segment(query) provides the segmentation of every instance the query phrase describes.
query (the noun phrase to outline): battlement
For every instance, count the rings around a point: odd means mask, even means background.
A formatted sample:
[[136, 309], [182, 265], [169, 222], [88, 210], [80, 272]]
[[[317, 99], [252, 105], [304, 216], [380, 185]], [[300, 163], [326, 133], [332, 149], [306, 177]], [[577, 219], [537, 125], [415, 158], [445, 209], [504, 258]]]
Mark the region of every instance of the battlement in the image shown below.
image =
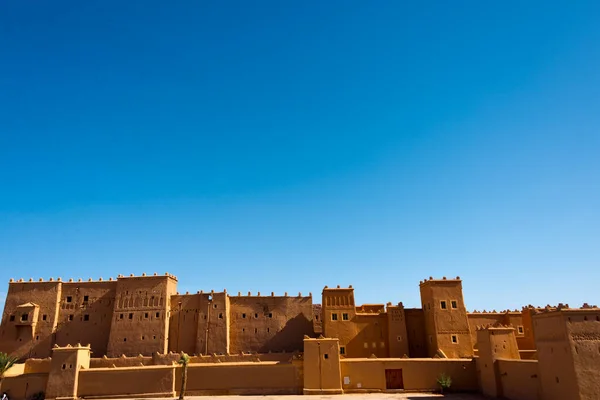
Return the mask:
[[419, 285], [422, 286], [429, 284], [435, 283], [437, 284], [442, 283], [458, 283], [462, 282], [460, 276], [455, 277], [457, 278], [452, 279], [452, 278], [448, 279], [446, 276], [442, 277], [442, 279], [434, 279], [434, 278], [430, 276], [429, 279], [423, 279], [425, 280], [419, 282]]
[[[113, 277], [109, 277], [107, 281], [100, 277], [96, 279], [90, 277], [85, 281], [81, 278], [69, 278], [66, 282], [60, 277], [55, 278], [51, 277], [47, 280], [40, 278], [35, 281], [32, 277], [26, 280], [22, 278], [17, 279], [11, 278], [9, 280], [9, 284], [30, 283], [56, 282], [65, 283], [97, 282], [116, 281]], [[144, 273], [140, 276], [135, 276], [133, 273], [128, 276], [120, 275], [117, 276], [117, 280], [119, 279], [144, 278], [167, 277], [176, 281], [177, 281], [177, 277], [166, 272], [164, 275], [160, 275], [156, 272], [152, 275], [148, 275]]]
[[352, 291], [354, 290], [352, 285], [350, 285], [346, 288], [347, 287], [341, 287], [341, 285], [337, 285], [335, 288], [331, 288], [325, 285], [323, 291], [346, 291], [344, 292]]
[[518, 309], [512, 310], [507, 309], [505, 310], [498, 311], [494, 310], [490, 311], [482, 310], [483, 311], [474, 310], [470, 312], [468, 312], [468, 315], [485, 314], [505, 315], [508, 314], [520, 315], [521, 311], [516, 310]]
[[511, 326], [503, 324], [497, 323], [493, 324], [480, 325], [476, 326], [476, 331], [483, 331], [487, 330], [492, 331], [514, 331], [515, 329]]

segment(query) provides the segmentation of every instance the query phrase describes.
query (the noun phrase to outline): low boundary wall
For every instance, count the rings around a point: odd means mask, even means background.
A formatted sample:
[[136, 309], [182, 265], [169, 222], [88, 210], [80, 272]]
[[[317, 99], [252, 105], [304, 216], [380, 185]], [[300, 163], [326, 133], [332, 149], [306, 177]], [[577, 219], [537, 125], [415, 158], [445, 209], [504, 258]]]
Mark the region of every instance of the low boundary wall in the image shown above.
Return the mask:
[[423, 391], [440, 389], [437, 383], [438, 378], [442, 373], [450, 376], [452, 380], [452, 389], [462, 391], [471, 391], [475, 392], [479, 390], [475, 361], [468, 359], [463, 360], [451, 359], [342, 359], [341, 363], [342, 383], [344, 392], [377, 391], [386, 391], [386, 369], [401, 369], [405, 390]]

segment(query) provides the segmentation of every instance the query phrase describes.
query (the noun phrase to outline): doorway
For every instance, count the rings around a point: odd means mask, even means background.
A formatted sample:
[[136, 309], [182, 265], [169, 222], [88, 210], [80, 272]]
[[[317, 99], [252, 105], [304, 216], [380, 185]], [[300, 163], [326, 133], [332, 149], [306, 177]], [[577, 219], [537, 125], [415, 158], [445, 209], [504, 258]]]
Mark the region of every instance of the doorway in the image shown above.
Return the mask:
[[404, 389], [402, 369], [385, 369], [386, 389], [393, 390]]

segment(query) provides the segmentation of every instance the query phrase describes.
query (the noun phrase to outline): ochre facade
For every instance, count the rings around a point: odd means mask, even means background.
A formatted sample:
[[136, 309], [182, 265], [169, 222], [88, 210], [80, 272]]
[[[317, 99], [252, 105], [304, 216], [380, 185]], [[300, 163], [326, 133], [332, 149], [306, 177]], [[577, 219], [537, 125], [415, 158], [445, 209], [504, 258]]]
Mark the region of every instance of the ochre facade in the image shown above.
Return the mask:
[[0, 328], [0, 351], [18, 356], [22, 363], [15, 365], [2, 380], [0, 390], [7, 391], [13, 400], [28, 399], [43, 391], [47, 399], [104, 398], [129, 396], [170, 397], [177, 395], [182, 373], [177, 361], [181, 352], [191, 354], [187, 388], [190, 394], [283, 394], [340, 393], [395, 390], [436, 390], [438, 377], [444, 373], [452, 378], [454, 391], [479, 391], [488, 396], [519, 400], [600, 399], [600, 309], [586, 304], [577, 310], [565, 305], [540, 307], [526, 306], [520, 311], [466, 312], [461, 279], [426, 279], [419, 284], [422, 308], [404, 308], [402, 303], [355, 305], [354, 288], [323, 288], [321, 304], [313, 304], [311, 295], [230, 295], [226, 291], [190, 294], [177, 294], [175, 276], [123, 276], [105, 281], [11, 281]]
[[132, 356], [184, 351], [189, 354], [228, 354], [302, 351], [304, 334], [313, 337], [319, 335], [338, 339], [342, 358], [371, 357], [411, 357], [471, 358], [477, 351], [475, 326], [490, 324], [510, 325], [515, 329], [519, 349], [523, 352], [535, 350], [530, 314], [537, 309], [529, 306], [520, 311], [467, 312], [460, 279], [426, 279], [419, 284], [423, 308], [405, 308], [402, 303], [355, 305], [354, 288], [323, 288], [321, 304], [314, 304], [312, 295], [241, 294], [231, 295], [226, 291], [177, 294], [177, 279], [168, 273], [164, 275], [119, 277], [115, 280], [102, 281], [22, 280], [10, 282], [0, 330], [0, 350], [25, 358], [50, 357], [53, 346], [80, 343], [90, 344], [94, 357]]

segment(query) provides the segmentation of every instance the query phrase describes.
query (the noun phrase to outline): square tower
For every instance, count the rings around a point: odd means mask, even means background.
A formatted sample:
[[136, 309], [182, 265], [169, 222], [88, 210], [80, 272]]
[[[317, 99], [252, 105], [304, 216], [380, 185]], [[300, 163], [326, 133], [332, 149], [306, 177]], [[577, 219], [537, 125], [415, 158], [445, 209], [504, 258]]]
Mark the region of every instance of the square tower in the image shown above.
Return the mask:
[[54, 342], [54, 335], [58, 322], [58, 306], [61, 290], [61, 282], [52, 280], [48, 282], [40, 281], [34, 282], [31, 278], [28, 282], [23, 280], [15, 281], [11, 279], [9, 284], [0, 331], [0, 349], [6, 352], [23, 359], [33, 357], [49, 357], [52, 353], [52, 346]]
[[155, 353], [166, 353], [168, 348], [168, 339], [171, 296], [176, 294], [176, 288], [177, 280], [173, 275], [166, 274], [162, 276], [118, 277], [115, 299], [115, 304], [110, 332], [107, 354], [109, 357], [144, 355], [151, 355]]
[[556, 310], [541, 312], [533, 316], [533, 327], [537, 352], [541, 388], [545, 400], [561, 400], [565, 399], [580, 400], [591, 400], [600, 398], [600, 331], [600, 309], [586, 306], [581, 309], [560, 308]]
[[78, 344], [74, 346], [69, 345], [65, 347], [54, 346], [46, 389], [45, 398], [51, 400], [57, 399], [66, 400], [73, 400], [78, 398], [78, 391], [79, 373], [81, 369], [88, 369], [90, 364], [91, 351], [90, 346], [84, 346]]
[[444, 278], [440, 280], [431, 278], [420, 283], [420, 291], [423, 308], [428, 353], [430, 357], [437, 355], [446, 358], [470, 358], [474, 355], [467, 314], [462, 291], [462, 282], [458, 276], [455, 280]]

